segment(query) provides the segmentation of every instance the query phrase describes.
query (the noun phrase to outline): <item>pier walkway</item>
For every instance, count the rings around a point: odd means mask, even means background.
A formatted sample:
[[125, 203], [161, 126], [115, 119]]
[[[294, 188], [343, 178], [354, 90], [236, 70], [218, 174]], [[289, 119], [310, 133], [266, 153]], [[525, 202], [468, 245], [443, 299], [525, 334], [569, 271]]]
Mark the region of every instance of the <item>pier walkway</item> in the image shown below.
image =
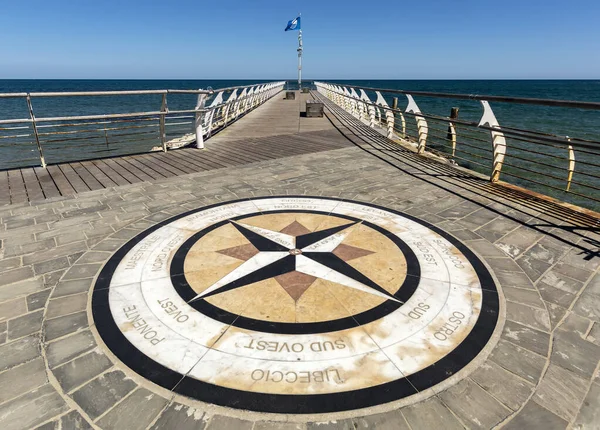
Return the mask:
[[595, 213], [570, 208], [512, 187], [503, 186], [413, 152], [389, 140], [325, 99], [327, 118], [306, 118], [301, 114], [305, 98], [321, 96], [301, 94], [301, 100], [287, 101], [278, 95], [207, 141], [205, 150], [187, 149], [0, 173], [0, 271], [0, 427], [4, 429], [282, 429], [600, 429], [600, 223]]
[[[304, 101], [311, 96], [303, 93], [295, 103], [287, 103], [280, 97], [276, 97], [264, 106], [247, 114], [245, 120], [231, 125], [210, 139], [211, 144], [202, 152], [189, 147], [167, 152], [159, 152], [51, 165], [46, 168], [34, 167], [0, 171], [0, 205], [40, 200], [118, 186], [157, 180], [198, 172], [236, 166], [266, 160], [334, 149], [351, 144], [339, 136], [325, 118], [318, 120], [301, 117], [304, 107]], [[298, 145], [288, 139], [287, 135], [296, 135]]]

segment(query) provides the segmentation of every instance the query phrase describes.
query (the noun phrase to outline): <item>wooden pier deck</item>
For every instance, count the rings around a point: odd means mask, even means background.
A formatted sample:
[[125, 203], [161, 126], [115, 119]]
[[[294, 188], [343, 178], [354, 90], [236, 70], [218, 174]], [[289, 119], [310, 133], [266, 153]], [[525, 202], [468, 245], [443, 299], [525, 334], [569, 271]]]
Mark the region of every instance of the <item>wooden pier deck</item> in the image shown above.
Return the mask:
[[207, 140], [205, 149], [184, 148], [167, 152], [158, 152], [52, 165], [46, 168], [36, 167], [0, 171], [0, 205], [40, 200], [118, 186], [163, 179], [192, 173], [242, 165], [267, 160], [335, 149], [352, 145], [349, 141], [341, 137], [326, 118], [304, 118], [305, 100], [312, 97], [308, 94], [299, 94], [295, 101], [285, 101], [280, 94], [248, 114], [241, 120], [231, 125]]
[[[4, 198], [0, 213], [0, 430], [81, 428], [143, 430], [189, 429], [308, 430], [372, 429], [597, 429], [600, 418], [600, 217], [499, 184], [417, 154], [388, 139], [325, 99], [327, 119], [301, 118], [301, 101], [289, 102], [278, 96], [209, 140], [204, 151], [191, 149], [3, 172], [0, 194]], [[343, 244], [342, 252], [304, 252], [325, 255], [340, 268], [349, 266], [381, 283], [406, 279], [420, 294], [412, 312], [380, 296], [342, 288], [346, 278], [324, 281], [330, 271], [261, 273], [236, 290], [218, 306], [193, 307], [182, 295], [180, 263], [196, 284], [227, 276], [263, 251], [245, 239], [252, 236], [267, 251], [327, 230], [336, 232], [307, 246]], [[380, 347], [393, 336], [401, 336], [422, 323], [423, 344], [411, 341], [406, 350]], [[314, 319], [336, 308], [335, 319], [322, 319], [311, 333], [295, 311]], [[323, 413], [263, 413], [280, 407], [330, 409]], [[178, 337], [188, 316], [206, 324], [189, 328], [190, 338]], [[444, 304], [425, 325], [423, 318], [429, 301]], [[246, 235], [235, 231], [242, 218], [256, 229]], [[325, 399], [293, 395], [313, 389], [323, 390]], [[289, 261], [305, 251], [287, 246], [283, 257]], [[354, 296], [357, 312], [340, 304]], [[476, 269], [476, 277], [462, 278], [466, 266]], [[452, 338], [469, 324], [475, 324], [468, 335]], [[334, 217], [337, 205], [354, 210]], [[272, 370], [281, 365], [292, 366], [299, 372]], [[351, 233], [338, 232], [353, 218]], [[445, 356], [446, 339], [457, 347]], [[254, 336], [267, 347], [253, 350]], [[242, 323], [261, 324], [258, 330], [237, 325]], [[400, 368], [421, 365], [414, 374]], [[320, 348], [335, 341], [341, 349]], [[384, 304], [364, 311], [379, 299]], [[145, 305], [147, 314], [135, 313]]]

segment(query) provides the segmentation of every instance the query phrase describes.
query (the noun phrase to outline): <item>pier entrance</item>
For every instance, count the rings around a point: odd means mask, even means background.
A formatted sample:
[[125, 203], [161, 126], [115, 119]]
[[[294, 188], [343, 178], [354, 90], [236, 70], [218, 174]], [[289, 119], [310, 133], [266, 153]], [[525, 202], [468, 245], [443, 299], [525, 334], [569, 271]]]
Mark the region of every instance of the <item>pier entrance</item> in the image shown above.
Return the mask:
[[[277, 95], [207, 140], [205, 150], [190, 149], [58, 165], [64, 181], [50, 168], [37, 193], [25, 168], [7, 172], [8, 192], [0, 210], [0, 423], [2, 429], [43, 428], [162, 429], [172, 428], [303, 429], [537, 428], [593, 427], [598, 421], [598, 367], [600, 360], [600, 238], [597, 214], [508, 187], [411, 151], [313, 92], [288, 101]], [[307, 97], [324, 102], [325, 118], [308, 118], [300, 114]]]

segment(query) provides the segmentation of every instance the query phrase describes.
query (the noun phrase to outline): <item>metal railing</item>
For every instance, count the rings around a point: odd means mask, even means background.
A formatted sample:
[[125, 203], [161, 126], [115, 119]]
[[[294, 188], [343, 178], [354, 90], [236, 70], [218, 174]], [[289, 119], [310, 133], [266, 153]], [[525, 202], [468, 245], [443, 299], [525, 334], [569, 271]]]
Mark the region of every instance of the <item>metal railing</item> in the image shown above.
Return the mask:
[[[600, 103], [589, 102], [441, 93], [347, 86], [330, 83], [315, 82], [318, 92], [364, 123], [381, 130], [388, 138], [412, 146], [417, 153], [429, 152], [442, 157], [450, 162], [487, 175], [493, 183], [501, 180], [595, 210], [600, 209], [600, 127], [597, 133], [582, 129], [580, 119], [584, 113], [594, 115], [596, 127], [600, 125]], [[574, 133], [568, 136], [527, 129], [521, 126], [500, 125], [489, 101], [513, 105], [541, 106], [547, 109], [567, 109], [574, 121], [566, 121]], [[413, 96], [441, 99], [478, 101], [483, 109], [479, 121], [471, 121], [458, 118], [459, 107], [445, 106], [449, 116], [422, 112]], [[405, 110], [398, 107], [398, 94], [406, 96], [408, 102]]]
[[[263, 103], [282, 90], [286, 82], [271, 82], [262, 84], [205, 90], [159, 90], [19, 93], [0, 93], [0, 103], [8, 99], [23, 100], [29, 116], [21, 118], [0, 118], [0, 169], [27, 167], [76, 160], [90, 159], [160, 150], [164, 151], [196, 142], [196, 147], [204, 149], [204, 141], [214, 133]], [[148, 111], [101, 114], [53, 116], [36, 117], [32, 100], [38, 98], [61, 100], [66, 97], [84, 98], [115, 97], [121, 101], [125, 97], [153, 97], [157, 103], [156, 109]], [[188, 100], [183, 104], [186, 108], [169, 110], [168, 103], [173, 96], [198, 96], [195, 105]], [[118, 110], [122, 107], [116, 101], [110, 104], [111, 109]]]

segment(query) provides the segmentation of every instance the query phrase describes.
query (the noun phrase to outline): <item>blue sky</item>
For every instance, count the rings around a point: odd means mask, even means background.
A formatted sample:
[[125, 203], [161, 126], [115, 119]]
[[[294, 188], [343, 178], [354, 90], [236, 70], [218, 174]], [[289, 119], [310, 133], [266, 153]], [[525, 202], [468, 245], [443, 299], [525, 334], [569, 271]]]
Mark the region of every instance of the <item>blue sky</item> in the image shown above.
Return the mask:
[[600, 1], [596, 0], [453, 0], [388, 1], [324, 0], [285, 1], [266, 0], [154, 1], [110, 0], [29, 0], [25, 1], [5, 1], [0, 9], [0, 78], [42, 78], [223, 79], [294, 78], [296, 74], [296, 32], [283, 32], [287, 22], [301, 11], [305, 51], [303, 76], [307, 79], [426, 79], [600, 78]]

